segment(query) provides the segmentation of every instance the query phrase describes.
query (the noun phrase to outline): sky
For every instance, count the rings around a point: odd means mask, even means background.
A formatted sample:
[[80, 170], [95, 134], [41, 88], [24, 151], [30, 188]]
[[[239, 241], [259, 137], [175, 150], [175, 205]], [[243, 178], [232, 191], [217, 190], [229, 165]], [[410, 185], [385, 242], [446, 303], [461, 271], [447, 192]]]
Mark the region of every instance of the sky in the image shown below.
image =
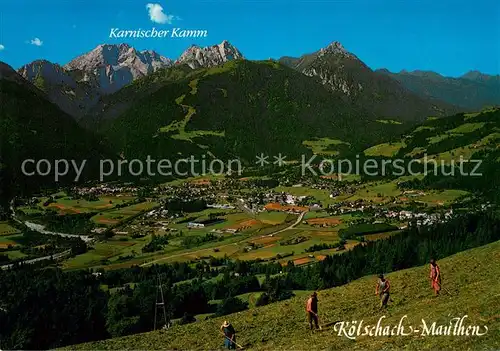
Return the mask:
[[[446, 76], [459, 76], [471, 70], [477, 70], [489, 74], [500, 74], [500, 0], [494, 0], [303, 0], [225, 0], [167, 0], [2, 0], [0, 8], [0, 60], [17, 68], [36, 59], [46, 59], [52, 62], [63, 64], [103, 43], [115, 44], [125, 42], [139, 50], [150, 49], [175, 60], [189, 45], [209, 46], [227, 39], [249, 59], [263, 59], [296, 56], [316, 51], [334, 41], [340, 41], [346, 49], [356, 55], [372, 69], [385, 68], [396, 73], [402, 70], [431, 70]], [[111, 28], [133, 30], [141, 28], [146, 30], [154, 27], [158, 30], [175, 28], [207, 30], [207, 38], [168, 38], [126, 39], [109, 38]]]

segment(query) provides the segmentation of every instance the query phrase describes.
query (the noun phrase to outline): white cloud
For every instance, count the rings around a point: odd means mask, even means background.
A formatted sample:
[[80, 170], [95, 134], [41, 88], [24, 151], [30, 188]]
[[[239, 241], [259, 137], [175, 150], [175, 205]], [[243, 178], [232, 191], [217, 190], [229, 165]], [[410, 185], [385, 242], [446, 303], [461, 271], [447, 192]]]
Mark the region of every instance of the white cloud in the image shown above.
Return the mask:
[[37, 46], [41, 46], [43, 45], [43, 41], [42, 41], [38, 38], [36, 37], [30, 41], [30, 44]]
[[166, 23], [171, 24], [174, 17], [173, 15], [169, 15], [163, 12], [163, 8], [160, 4], [156, 3], [148, 3], [146, 6], [149, 16], [151, 20], [152, 21], [156, 23], [165, 24]]
[[5, 49], [4, 45], [0, 44], [0, 51], [4, 50]]

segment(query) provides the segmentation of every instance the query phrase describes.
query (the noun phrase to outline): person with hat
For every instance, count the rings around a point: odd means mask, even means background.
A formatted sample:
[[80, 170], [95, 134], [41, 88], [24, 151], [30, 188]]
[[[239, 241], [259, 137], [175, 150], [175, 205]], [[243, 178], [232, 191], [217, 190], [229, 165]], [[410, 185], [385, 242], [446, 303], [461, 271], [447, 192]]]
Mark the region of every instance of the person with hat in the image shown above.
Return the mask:
[[318, 316], [318, 307], [317, 302], [318, 304], [317, 293], [313, 292], [310, 297], [307, 301], [306, 306], [306, 311], [310, 329], [312, 330], [313, 328], [313, 322], [316, 329], [319, 329]]
[[228, 349], [236, 349], [236, 333], [234, 328], [228, 321], [224, 321], [220, 328], [221, 331], [224, 335], [224, 346]]
[[383, 308], [387, 308], [387, 304], [389, 300], [390, 294], [390, 284], [389, 280], [385, 278], [383, 274], [379, 274], [375, 294], [379, 296], [381, 302], [380, 307]]

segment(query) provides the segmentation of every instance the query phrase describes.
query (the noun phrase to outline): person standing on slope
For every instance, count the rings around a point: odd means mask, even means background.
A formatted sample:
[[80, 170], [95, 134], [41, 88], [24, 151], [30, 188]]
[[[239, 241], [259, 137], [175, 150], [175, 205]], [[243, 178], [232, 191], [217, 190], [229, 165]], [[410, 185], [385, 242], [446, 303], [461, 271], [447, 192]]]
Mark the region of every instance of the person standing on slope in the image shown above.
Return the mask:
[[441, 289], [441, 278], [440, 269], [435, 260], [436, 259], [431, 259], [430, 262], [430, 274], [431, 286], [435, 292], [435, 296], [438, 296]]
[[220, 328], [221, 331], [224, 335], [224, 346], [228, 349], [236, 349], [236, 333], [234, 328], [231, 324], [226, 321], [224, 321]]
[[387, 304], [390, 296], [390, 284], [389, 280], [385, 278], [383, 274], [381, 274], [377, 277], [379, 278], [376, 285], [376, 289], [375, 294], [379, 296], [381, 302], [380, 304], [380, 308], [387, 308]]
[[313, 328], [313, 322], [316, 329], [319, 329], [318, 320], [318, 309], [317, 302], [318, 304], [317, 294], [318, 293], [314, 292], [307, 301], [306, 306], [306, 311], [310, 329], [312, 330]]

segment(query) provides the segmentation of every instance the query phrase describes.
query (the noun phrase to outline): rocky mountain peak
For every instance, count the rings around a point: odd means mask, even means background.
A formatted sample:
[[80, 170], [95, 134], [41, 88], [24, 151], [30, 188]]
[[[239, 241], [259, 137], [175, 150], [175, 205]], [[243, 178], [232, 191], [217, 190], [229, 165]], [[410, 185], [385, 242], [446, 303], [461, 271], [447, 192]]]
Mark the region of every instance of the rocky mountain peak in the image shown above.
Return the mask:
[[[77, 118], [84, 116], [98, 101], [102, 95], [112, 94], [137, 79], [148, 75], [160, 69], [174, 66], [174, 61], [151, 50], [140, 51], [125, 43], [120, 44], [101, 44], [89, 51], [75, 58], [63, 66], [44, 60], [36, 60], [22, 67], [18, 71], [20, 79], [28, 81], [46, 93], [51, 101], [55, 103], [64, 111]], [[233, 59], [243, 58], [242, 54], [226, 40], [219, 44], [203, 48], [194, 45], [187, 49], [177, 62], [181, 64], [187, 64], [190, 68], [209, 67], [221, 64]]]
[[85, 72], [82, 78], [85, 81], [94, 82], [98, 85], [100, 92], [106, 94], [113, 93], [134, 80], [154, 72], [159, 69], [172, 66], [173, 61], [151, 50], [138, 51], [126, 43], [121, 44], [102, 44], [98, 46], [91, 51], [76, 58], [63, 67], [68, 70], [79, 70]]
[[466, 79], [475, 80], [481, 77], [482, 75], [482, 73], [476, 70], [472, 70], [468, 72], [461, 77], [462, 78]]
[[324, 55], [329, 54], [339, 55], [347, 57], [354, 57], [354, 55], [353, 55], [346, 50], [340, 42], [336, 41], [334, 41], [324, 48], [320, 49], [319, 53], [319, 57]]
[[194, 69], [202, 67], [211, 67], [222, 64], [231, 60], [243, 58], [243, 56], [240, 51], [227, 41], [225, 40], [219, 44], [202, 48], [196, 45], [192, 45], [185, 51], [183, 53], [175, 63], [186, 64]]
[[436, 72], [430, 71], [419, 70], [409, 71], [402, 69], [399, 74], [413, 76], [430, 79], [443, 79], [444, 77]]
[[476, 81], [484, 82], [491, 81], [495, 81], [498, 83], [500, 80], [500, 75], [491, 75], [485, 74], [477, 70], [471, 70], [459, 78], [461, 78]]
[[326, 49], [339, 50], [345, 51], [345, 49], [341, 43], [337, 41], [333, 41], [333, 42], [329, 44], [326, 48]]
[[20, 68], [18, 72], [25, 80], [30, 82], [39, 89], [43, 91], [51, 101], [58, 105], [63, 111], [77, 118], [82, 117], [86, 112], [88, 107], [97, 102], [99, 95], [97, 86], [94, 80], [90, 79], [87, 83], [86, 73], [75, 70], [70, 71], [59, 65], [45, 60], [36, 60]]
[[102, 44], [90, 51], [74, 59], [65, 66], [66, 69], [79, 69], [85, 71], [91, 71], [100, 66], [107, 65], [115, 66], [129, 57], [137, 54], [136, 50], [128, 45], [129, 44]]
[[29, 81], [33, 82], [39, 78], [43, 78], [43, 81], [50, 84], [57, 84], [59, 85], [64, 84], [75, 88], [76, 83], [73, 78], [69, 75], [63, 67], [59, 65], [46, 60], [37, 60], [25, 65], [18, 69], [18, 73], [24, 78]]

